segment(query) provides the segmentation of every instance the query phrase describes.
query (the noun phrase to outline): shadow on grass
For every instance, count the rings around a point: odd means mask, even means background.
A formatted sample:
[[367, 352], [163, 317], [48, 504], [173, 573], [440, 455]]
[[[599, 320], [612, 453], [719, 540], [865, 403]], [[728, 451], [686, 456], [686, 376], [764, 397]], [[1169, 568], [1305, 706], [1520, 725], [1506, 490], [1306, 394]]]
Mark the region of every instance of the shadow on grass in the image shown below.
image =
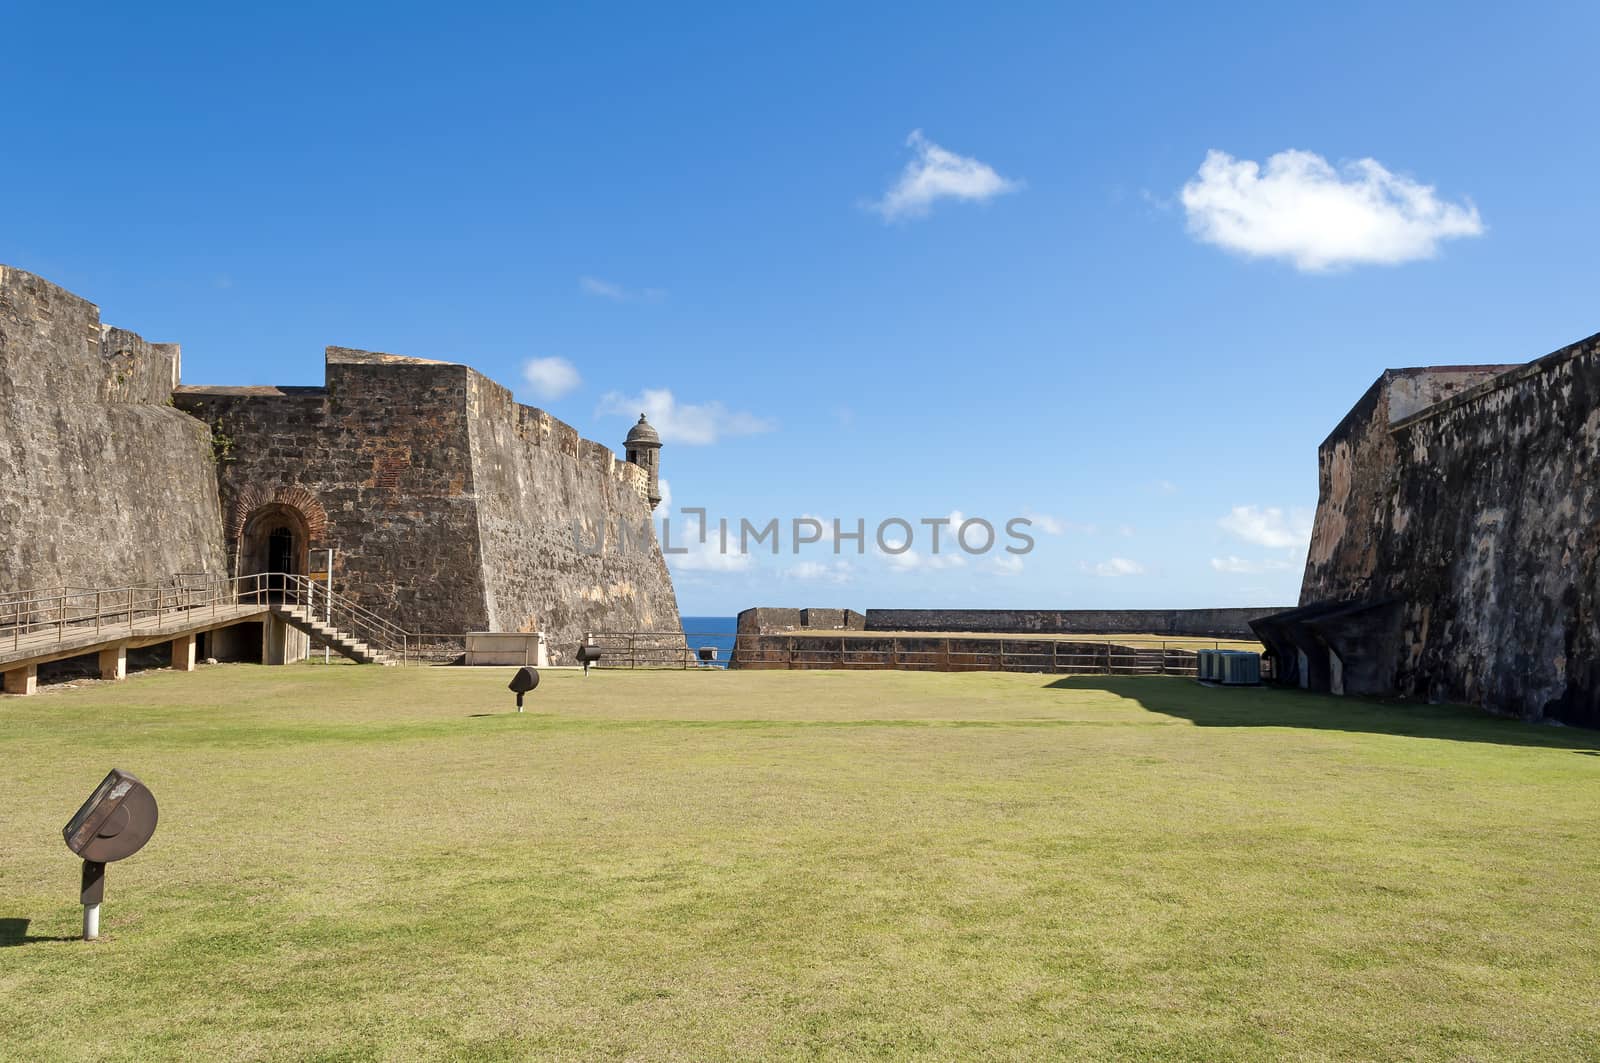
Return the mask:
[[1471, 707], [1334, 696], [1273, 687], [1237, 688], [1204, 686], [1190, 680], [1156, 676], [1067, 676], [1047, 684], [1053, 689], [1107, 692], [1135, 702], [1148, 711], [1181, 718], [1206, 727], [1293, 727], [1571, 750], [1588, 755], [1600, 755], [1600, 733], [1555, 727], [1496, 717]]
[[52, 936], [33, 936], [26, 933], [31, 920], [24, 918], [0, 918], [0, 947], [18, 946], [38, 942], [58, 942], [79, 940], [74, 937]]

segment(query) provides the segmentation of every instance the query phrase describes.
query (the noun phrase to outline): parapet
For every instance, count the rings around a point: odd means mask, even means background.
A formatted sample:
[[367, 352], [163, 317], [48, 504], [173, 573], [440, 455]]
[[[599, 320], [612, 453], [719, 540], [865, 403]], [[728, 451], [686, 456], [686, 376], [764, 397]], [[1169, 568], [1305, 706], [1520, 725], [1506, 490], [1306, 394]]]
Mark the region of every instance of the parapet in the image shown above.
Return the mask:
[[0, 346], [0, 379], [9, 395], [38, 403], [62, 405], [87, 404], [164, 405], [178, 383], [181, 352], [177, 344], [151, 343], [130, 331], [101, 324], [98, 306], [38, 276], [16, 268], [0, 265], [0, 318], [25, 324], [23, 328], [7, 334]]

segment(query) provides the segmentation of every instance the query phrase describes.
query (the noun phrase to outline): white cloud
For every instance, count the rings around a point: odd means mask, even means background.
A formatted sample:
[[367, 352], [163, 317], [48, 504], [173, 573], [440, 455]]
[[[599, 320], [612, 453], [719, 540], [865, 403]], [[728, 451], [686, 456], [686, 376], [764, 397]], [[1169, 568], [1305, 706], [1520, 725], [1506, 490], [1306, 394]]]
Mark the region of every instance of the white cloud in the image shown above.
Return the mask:
[[922, 553], [914, 549], [909, 549], [897, 554], [877, 551], [893, 570], [904, 572], [914, 571], [941, 570], [965, 567], [966, 563], [965, 557], [959, 554], [938, 553], [940, 554]]
[[1228, 515], [1218, 521], [1219, 527], [1248, 542], [1274, 549], [1302, 548], [1308, 545], [1312, 528], [1312, 516], [1308, 511], [1297, 509], [1287, 512], [1277, 507], [1247, 506], [1234, 506]]
[[1336, 169], [1319, 155], [1291, 149], [1268, 157], [1264, 168], [1254, 161], [1238, 159], [1214, 149], [1180, 193], [1191, 233], [1198, 239], [1248, 256], [1287, 259], [1302, 271], [1319, 271], [1359, 264], [1394, 264], [1433, 257], [1441, 240], [1479, 235], [1485, 230], [1475, 206], [1439, 200], [1433, 187], [1391, 172], [1375, 160], [1366, 157]]
[[654, 288], [630, 289], [618, 284], [590, 276], [583, 276], [578, 279], [581, 291], [589, 295], [617, 302], [658, 302], [666, 295], [662, 289]]
[[[705, 572], [735, 572], [748, 570], [752, 563], [751, 556], [739, 552], [736, 528], [728, 537], [727, 548], [725, 552], [718, 527], [706, 527], [705, 542], [701, 543], [702, 525], [699, 514], [683, 515], [681, 525], [678, 519], [673, 519], [670, 540], [674, 553], [663, 553], [672, 571]], [[688, 552], [675, 552], [681, 548]]]
[[702, 404], [681, 404], [669, 389], [646, 389], [640, 394], [631, 396], [612, 391], [602, 396], [596, 414], [635, 417], [642, 411], [665, 442], [698, 445], [714, 444], [720, 437], [758, 434], [774, 430], [773, 421], [745, 412], [730, 411], [722, 403], [714, 401]]
[[1146, 572], [1145, 566], [1135, 561], [1119, 557], [1113, 557], [1105, 561], [1092, 565], [1086, 562], [1083, 565], [1084, 570], [1098, 576], [1107, 577], [1119, 577], [1141, 575]]
[[1180, 490], [1177, 484], [1169, 480], [1164, 479], [1156, 481], [1154, 486], [1159, 493], [1170, 495], [1175, 494]]
[[838, 584], [848, 583], [852, 577], [852, 567], [848, 562], [840, 561], [829, 563], [813, 561], [801, 561], [785, 571], [790, 578], [811, 582], [823, 581]]
[[999, 575], [1013, 575], [1020, 574], [1025, 566], [1022, 556], [1003, 554], [989, 558], [984, 565], [990, 571]]
[[1098, 532], [1097, 525], [1090, 523], [1082, 523], [1030, 510], [1025, 510], [1023, 516], [1032, 522], [1032, 527], [1049, 535], [1058, 536], [1074, 533], [1093, 535]]
[[925, 216], [936, 201], [943, 199], [983, 202], [998, 195], [1018, 190], [1022, 183], [1002, 177], [990, 166], [974, 158], [961, 156], [945, 149], [927, 139], [919, 129], [911, 133], [906, 142], [915, 152], [915, 156], [906, 166], [899, 179], [872, 208], [888, 220]]
[[567, 360], [559, 357], [532, 358], [523, 364], [523, 377], [529, 387], [536, 396], [543, 399], [556, 399], [576, 389], [581, 383], [581, 377], [577, 369]]
[[1243, 574], [1251, 574], [1289, 569], [1292, 565], [1288, 561], [1280, 559], [1249, 560], [1230, 555], [1225, 558], [1212, 558], [1209, 563], [1213, 569], [1219, 572]]
[[1028, 512], [1024, 515], [1030, 520], [1033, 527], [1049, 535], [1064, 535], [1067, 529], [1065, 522], [1051, 515]]
[[672, 509], [672, 493], [669, 481], [663, 477], [658, 477], [658, 482], [661, 499], [659, 506], [662, 513], [670, 513]]

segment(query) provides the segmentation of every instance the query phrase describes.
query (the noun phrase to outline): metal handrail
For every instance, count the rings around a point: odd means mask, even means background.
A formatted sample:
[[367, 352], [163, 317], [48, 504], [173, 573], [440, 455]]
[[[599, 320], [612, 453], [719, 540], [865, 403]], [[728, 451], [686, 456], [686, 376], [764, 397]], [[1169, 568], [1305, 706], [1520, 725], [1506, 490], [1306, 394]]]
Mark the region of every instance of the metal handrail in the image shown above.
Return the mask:
[[326, 586], [301, 575], [284, 573], [262, 573], [254, 577], [257, 581], [252, 593], [274, 604], [289, 604], [303, 606], [311, 619], [323, 620], [338, 630], [347, 632], [358, 640], [375, 646], [390, 655], [398, 655], [402, 664], [409, 662], [412, 636], [406, 630], [366, 609], [346, 596], [330, 591]]
[[413, 637], [405, 629], [363, 607], [351, 599], [296, 573], [259, 573], [192, 581], [201, 574], [186, 573], [173, 577], [170, 585], [156, 582], [106, 588], [57, 588], [41, 591], [23, 589], [0, 593], [0, 646], [9, 638], [14, 649], [20, 647], [22, 638], [53, 629], [58, 644], [64, 643], [69, 632], [98, 631], [108, 624], [126, 624], [131, 631], [139, 620], [154, 617], [158, 629], [169, 616], [190, 616], [207, 607], [215, 614], [221, 607], [242, 604], [303, 604], [312, 616], [338, 617], [336, 627], [407, 662]]

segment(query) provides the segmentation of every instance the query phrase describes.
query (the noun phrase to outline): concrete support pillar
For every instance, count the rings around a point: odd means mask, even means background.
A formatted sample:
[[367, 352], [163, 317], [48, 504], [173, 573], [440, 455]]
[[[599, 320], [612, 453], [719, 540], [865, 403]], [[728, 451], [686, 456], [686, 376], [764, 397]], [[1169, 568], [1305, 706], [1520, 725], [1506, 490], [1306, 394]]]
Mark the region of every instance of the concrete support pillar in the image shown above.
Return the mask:
[[3, 680], [3, 688], [5, 693], [19, 695], [30, 695], [36, 693], [37, 683], [37, 665], [30, 665], [14, 668], [5, 672]]
[[292, 664], [305, 659], [309, 656], [309, 636], [290, 625], [278, 617], [269, 615], [264, 624], [263, 664]]
[[192, 633], [172, 640], [170, 644], [171, 650], [171, 666], [173, 670], [190, 671], [195, 670], [196, 662], [196, 638]]
[[127, 649], [125, 645], [103, 648], [98, 655], [99, 675], [102, 680], [116, 681], [124, 679], [126, 675], [126, 665]]

